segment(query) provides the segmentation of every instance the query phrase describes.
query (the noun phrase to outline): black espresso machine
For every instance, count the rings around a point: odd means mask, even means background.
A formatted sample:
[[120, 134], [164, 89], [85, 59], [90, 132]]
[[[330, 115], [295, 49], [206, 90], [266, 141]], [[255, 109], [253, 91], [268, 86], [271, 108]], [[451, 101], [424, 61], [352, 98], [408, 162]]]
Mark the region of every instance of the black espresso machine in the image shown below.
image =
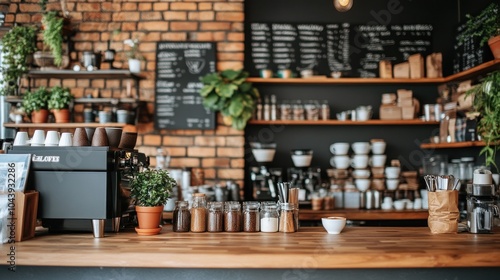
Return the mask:
[[67, 230], [82, 231], [92, 230], [94, 237], [102, 237], [105, 231], [119, 232], [121, 218], [129, 214], [130, 198], [128, 188], [128, 181], [130, 174], [137, 172], [141, 167], [147, 167], [150, 159], [136, 150], [118, 150], [108, 147], [45, 147], [13, 146], [7, 153], [14, 154], [31, 154], [31, 161], [27, 189], [37, 190], [40, 194], [38, 218], [42, 220], [42, 226], [47, 228], [51, 231], [63, 231]]

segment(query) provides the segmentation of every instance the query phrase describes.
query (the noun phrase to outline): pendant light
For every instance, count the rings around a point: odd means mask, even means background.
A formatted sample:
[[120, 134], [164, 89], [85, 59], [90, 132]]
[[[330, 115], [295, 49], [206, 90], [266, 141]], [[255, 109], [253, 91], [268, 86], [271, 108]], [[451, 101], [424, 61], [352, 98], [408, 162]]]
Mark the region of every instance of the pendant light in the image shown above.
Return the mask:
[[353, 4], [353, 0], [333, 0], [334, 7], [335, 7], [337, 11], [342, 12], [346, 12], [350, 10]]

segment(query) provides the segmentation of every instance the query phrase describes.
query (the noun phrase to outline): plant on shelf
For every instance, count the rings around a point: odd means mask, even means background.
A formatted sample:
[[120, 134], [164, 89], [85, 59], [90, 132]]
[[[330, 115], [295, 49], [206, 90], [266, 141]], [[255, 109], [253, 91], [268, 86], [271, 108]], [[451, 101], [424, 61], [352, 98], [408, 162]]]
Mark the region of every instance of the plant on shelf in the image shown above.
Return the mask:
[[469, 38], [478, 38], [480, 41], [480, 47], [488, 43], [495, 58], [500, 59], [500, 11], [499, 4], [495, 3], [490, 3], [482, 12], [475, 16], [466, 15], [467, 19], [463, 33], [459, 37], [459, 42], [463, 42]]
[[129, 46], [129, 48], [125, 53], [126, 56], [128, 60], [130, 72], [135, 73], [140, 73], [141, 61], [143, 57], [139, 51], [139, 41], [136, 37], [135, 39], [128, 39], [124, 40], [124, 44], [128, 46]]
[[31, 56], [36, 50], [36, 28], [32, 26], [15, 26], [1, 38], [1, 43], [4, 54], [1, 66], [1, 72], [3, 73], [3, 77], [0, 83], [0, 95], [18, 95], [19, 91], [19, 84], [22, 76], [28, 72], [31, 64], [30, 60]]
[[74, 97], [69, 89], [60, 86], [56, 86], [51, 88], [50, 95], [48, 102], [48, 109], [52, 111], [54, 115], [56, 123], [65, 123], [69, 122], [70, 118], [70, 112], [69, 107]]
[[498, 145], [500, 141], [500, 70], [498, 70], [488, 74], [485, 78], [481, 80], [481, 83], [473, 87], [467, 92], [467, 96], [473, 96], [473, 106], [476, 111], [480, 113], [480, 119], [477, 126], [478, 131], [485, 143], [485, 147], [481, 149], [480, 154], [485, 156], [485, 162], [486, 166], [491, 166], [496, 168], [498, 173], [498, 167], [496, 163], [496, 153], [500, 147]]
[[215, 73], [210, 73], [200, 78], [203, 85], [199, 92], [203, 99], [203, 104], [205, 108], [220, 112], [223, 116], [225, 122], [232, 125], [236, 129], [243, 130], [255, 111], [258, 100], [260, 96], [259, 91], [250, 83], [246, 81], [249, 74], [242, 70], [232, 70], [230, 69]]
[[134, 176], [130, 182], [131, 196], [135, 201], [138, 222], [139, 226], [136, 230], [139, 235], [150, 235], [159, 233], [161, 230], [161, 214], [165, 204], [170, 197], [174, 187], [176, 187], [176, 182], [169, 174], [167, 170], [145, 169]]
[[50, 91], [44, 87], [40, 87], [34, 91], [29, 91], [24, 94], [22, 100], [22, 107], [26, 115], [28, 115], [33, 123], [43, 123], [47, 122], [48, 114], [49, 114], [48, 107], [48, 100], [50, 96]]
[[42, 34], [44, 46], [44, 49], [47, 48], [50, 50], [54, 60], [54, 64], [57, 66], [61, 66], [63, 59], [63, 32], [64, 19], [58, 15], [58, 11], [52, 11], [45, 13], [42, 17], [42, 21], [43, 29]]

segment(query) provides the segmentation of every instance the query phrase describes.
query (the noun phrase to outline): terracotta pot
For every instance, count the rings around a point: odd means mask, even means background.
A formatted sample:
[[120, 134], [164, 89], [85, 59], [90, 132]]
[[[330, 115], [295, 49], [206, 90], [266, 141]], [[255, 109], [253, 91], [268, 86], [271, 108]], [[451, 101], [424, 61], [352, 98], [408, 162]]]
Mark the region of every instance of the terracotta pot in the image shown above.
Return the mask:
[[500, 59], [500, 35], [499, 35], [489, 39], [488, 43], [491, 50], [495, 59]]
[[139, 206], [135, 206], [136, 212], [137, 212], [138, 226], [141, 229], [156, 229], [160, 228], [160, 226], [162, 218], [162, 214], [164, 206], [160, 204], [160, 206], [151, 207]]
[[46, 123], [48, 119], [49, 113], [50, 112], [46, 109], [42, 109], [38, 111], [33, 111], [31, 114], [31, 121], [34, 123]]
[[70, 113], [69, 109], [56, 109], [58, 110], [53, 110], [53, 113], [55, 118], [55, 122], [58, 123], [69, 123], [70, 121]]

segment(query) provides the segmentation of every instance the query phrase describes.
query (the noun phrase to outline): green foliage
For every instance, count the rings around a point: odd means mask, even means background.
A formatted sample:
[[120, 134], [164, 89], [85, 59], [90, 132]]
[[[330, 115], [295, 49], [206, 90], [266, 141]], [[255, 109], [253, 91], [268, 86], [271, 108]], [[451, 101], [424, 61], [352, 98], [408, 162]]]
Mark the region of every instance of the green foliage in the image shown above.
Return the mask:
[[45, 13], [42, 17], [42, 23], [44, 27], [43, 34], [42, 32], [44, 45], [50, 49], [54, 58], [54, 62], [56, 66], [60, 66], [62, 62], [63, 52], [62, 46], [63, 42], [63, 36], [62, 32], [63, 28], [63, 18], [59, 16], [57, 11], [50, 11], [52, 12]]
[[69, 89], [58, 86], [54, 86], [50, 91], [50, 97], [48, 101], [48, 109], [52, 110], [54, 109], [58, 110], [63, 109], [65, 109], [69, 107], [69, 105], [74, 98]]
[[500, 69], [489, 74], [477, 85], [467, 92], [467, 96], [473, 96], [473, 105], [475, 110], [481, 114], [481, 117], [478, 124], [478, 134], [481, 135], [486, 144], [486, 146], [481, 150], [480, 155], [485, 155], [485, 164], [488, 166], [494, 166], [498, 170], [496, 162], [496, 153], [499, 148], [500, 138]]
[[1, 44], [3, 47], [4, 56], [2, 61], [1, 70], [3, 74], [3, 80], [0, 81], [0, 95], [17, 95], [19, 82], [22, 76], [29, 71], [29, 64], [26, 59], [36, 51], [36, 28], [31, 26], [15, 26], [1, 38]]
[[470, 37], [476, 37], [480, 39], [480, 45], [482, 46], [486, 44], [489, 39], [497, 35], [500, 35], [500, 20], [499, 5], [496, 3], [492, 3], [484, 9], [481, 13], [476, 16], [466, 15], [467, 19], [465, 25], [465, 29], [459, 38], [459, 41], [462, 42], [466, 39]]
[[167, 170], [159, 170], [147, 169], [139, 173], [130, 181], [131, 193], [131, 197], [136, 199], [136, 205], [143, 206], [158, 206], [163, 205], [166, 203], [170, 196], [174, 187], [176, 187], [176, 182], [169, 174]]
[[50, 96], [50, 91], [44, 87], [39, 87], [38, 89], [32, 92], [27, 92], [23, 95], [22, 104], [24, 111], [27, 115], [29, 115], [34, 111], [38, 111], [42, 109], [47, 109], [48, 105], [48, 100]]
[[242, 70], [233, 70], [229, 69], [216, 73], [210, 73], [199, 79], [204, 84], [199, 93], [203, 98], [203, 104], [205, 108], [216, 111], [220, 111], [223, 116], [231, 118], [233, 127], [239, 130], [243, 130], [254, 112], [260, 95], [257, 89], [253, 87], [251, 83], [247, 82], [248, 73]]

